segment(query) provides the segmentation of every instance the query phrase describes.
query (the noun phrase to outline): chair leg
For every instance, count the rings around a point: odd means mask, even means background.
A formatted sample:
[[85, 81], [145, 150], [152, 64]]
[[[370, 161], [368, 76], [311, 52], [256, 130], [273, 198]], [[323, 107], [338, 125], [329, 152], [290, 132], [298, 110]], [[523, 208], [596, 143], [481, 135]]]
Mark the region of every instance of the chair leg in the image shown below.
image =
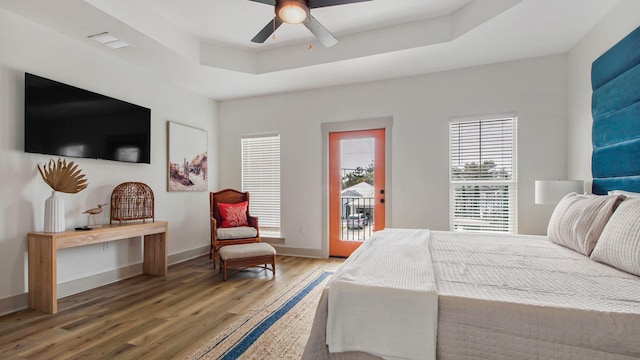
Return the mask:
[[275, 278], [276, 272], [276, 257], [274, 254], [273, 258], [271, 266], [272, 265], [273, 278]]
[[226, 262], [225, 262], [221, 260], [221, 264], [220, 264], [223, 275], [223, 281], [226, 281], [227, 279], [227, 267]]

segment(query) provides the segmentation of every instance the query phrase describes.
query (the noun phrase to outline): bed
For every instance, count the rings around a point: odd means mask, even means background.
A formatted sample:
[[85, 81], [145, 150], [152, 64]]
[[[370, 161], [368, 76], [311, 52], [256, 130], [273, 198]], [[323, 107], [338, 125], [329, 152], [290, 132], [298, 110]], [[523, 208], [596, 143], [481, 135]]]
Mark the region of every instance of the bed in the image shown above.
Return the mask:
[[[425, 277], [434, 276], [437, 295], [436, 338], [433, 351], [420, 352], [411, 357], [391, 353], [381, 354], [376, 351], [343, 351], [330, 354], [327, 342], [327, 323], [331, 283], [323, 292], [303, 359], [377, 359], [381, 358], [462, 359], [640, 359], [640, 277], [594, 261], [589, 257], [539, 236], [483, 234], [427, 231], [431, 266], [425, 265], [432, 273], [425, 273]], [[386, 328], [390, 331], [384, 336], [365, 342], [365, 346], [378, 343], [394, 343], [405, 338], [405, 334], [389, 327], [389, 318], [375, 313], [361, 319], [360, 324], [365, 328]], [[336, 273], [332, 282], [344, 281], [343, 274], [359, 274], [362, 259], [379, 257], [376, 247], [365, 243], [361, 248]], [[390, 311], [401, 318], [416, 311], [401, 300], [407, 294], [402, 292]], [[406, 235], [408, 230], [390, 229], [376, 234], [371, 244], [389, 239], [400, 234]], [[419, 347], [430, 342], [430, 333], [407, 328], [406, 333], [419, 333], [424, 340], [412, 343]], [[362, 306], [377, 297], [373, 292], [362, 299]], [[348, 330], [353, 330], [353, 321], [345, 319], [350, 325]]]

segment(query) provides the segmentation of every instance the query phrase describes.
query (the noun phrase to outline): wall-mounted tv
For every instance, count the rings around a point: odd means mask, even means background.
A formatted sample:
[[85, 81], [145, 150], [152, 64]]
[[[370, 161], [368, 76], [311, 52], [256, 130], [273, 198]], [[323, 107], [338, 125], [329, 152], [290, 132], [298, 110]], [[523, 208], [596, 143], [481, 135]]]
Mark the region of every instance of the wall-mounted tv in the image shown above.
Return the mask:
[[25, 72], [25, 152], [72, 157], [90, 158], [139, 163], [150, 163], [150, 109], [38, 76]]

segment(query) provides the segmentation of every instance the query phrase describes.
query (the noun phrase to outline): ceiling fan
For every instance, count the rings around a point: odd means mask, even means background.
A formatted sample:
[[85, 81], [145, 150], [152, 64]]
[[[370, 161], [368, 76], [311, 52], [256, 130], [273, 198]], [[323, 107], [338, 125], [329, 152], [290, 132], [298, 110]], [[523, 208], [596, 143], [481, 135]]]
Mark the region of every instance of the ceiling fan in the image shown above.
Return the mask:
[[373, 0], [249, 0], [256, 2], [271, 5], [275, 7], [275, 16], [251, 41], [255, 43], [263, 43], [268, 37], [272, 35], [279, 26], [284, 22], [292, 24], [296, 24], [303, 23], [318, 39], [325, 47], [331, 47], [337, 43], [337, 39], [319, 22], [310, 14], [310, 9], [361, 2]]

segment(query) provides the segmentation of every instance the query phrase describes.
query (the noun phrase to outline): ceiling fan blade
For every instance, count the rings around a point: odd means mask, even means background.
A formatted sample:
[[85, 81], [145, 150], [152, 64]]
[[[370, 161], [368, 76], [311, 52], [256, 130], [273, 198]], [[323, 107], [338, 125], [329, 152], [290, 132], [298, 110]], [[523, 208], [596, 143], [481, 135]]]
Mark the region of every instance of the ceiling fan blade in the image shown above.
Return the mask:
[[[308, 3], [308, 7], [311, 9], [317, 8], [324, 7], [339, 5], [354, 3], [369, 1], [373, 1], [371, 0], [309, 0]], [[251, 1], [255, 1], [257, 0], [253, 0]]]
[[271, 36], [280, 25], [282, 25], [282, 21], [277, 17], [273, 17], [275, 18], [267, 24], [251, 41], [255, 43], [264, 43], [269, 36]]
[[331, 47], [337, 43], [337, 39], [319, 22], [310, 14], [303, 23], [318, 39], [326, 48]]
[[251, 1], [266, 4], [274, 6], [276, 5], [276, 0], [248, 0]]

